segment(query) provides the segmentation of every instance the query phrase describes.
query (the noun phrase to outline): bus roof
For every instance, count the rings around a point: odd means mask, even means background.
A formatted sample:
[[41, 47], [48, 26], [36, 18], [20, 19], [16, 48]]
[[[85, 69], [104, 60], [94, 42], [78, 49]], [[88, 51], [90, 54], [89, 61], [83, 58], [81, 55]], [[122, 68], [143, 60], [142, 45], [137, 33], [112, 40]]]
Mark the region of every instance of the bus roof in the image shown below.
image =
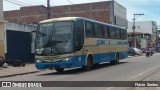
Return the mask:
[[81, 17], [63, 17], [59, 18], [54, 18], [41, 21], [38, 23], [46, 23], [51, 22], [64, 21], [69, 21], [74, 20], [72, 21], [82, 20], [89, 21], [97, 23], [106, 25], [115, 27], [124, 29], [124, 27], [122, 27], [110, 24], [98, 21], [94, 20]]
[[79, 17], [62, 17], [60, 18], [54, 18], [41, 21], [40, 23], [44, 23], [51, 22], [63, 21], [76, 20], [77, 18], [81, 18]]

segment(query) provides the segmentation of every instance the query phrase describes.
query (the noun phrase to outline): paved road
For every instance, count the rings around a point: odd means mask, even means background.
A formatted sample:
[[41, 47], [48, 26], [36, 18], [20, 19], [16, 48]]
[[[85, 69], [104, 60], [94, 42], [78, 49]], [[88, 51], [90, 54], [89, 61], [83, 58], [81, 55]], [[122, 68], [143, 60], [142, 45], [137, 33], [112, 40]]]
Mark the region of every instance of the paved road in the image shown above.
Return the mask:
[[[81, 69], [69, 69], [62, 73], [58, 73], [54, 71], [50, 71], [48, 70], [33, 74], [30, 74], [18, 76], [13, 77], [5, 78], [0, 79], [2, 81], [160, 81], [160, 54], [156, 54], [151, 57], [147, 58], [145, 56], [141, 56], [132, 58], [128, 58], [124, 60], [120, 61], [120, 63], [116, 65], [110, 65], [109, 63], [105, 63], [95, 67], [90, 71], [86, 72]], [[55, 88], [47, 88], [48, 90], [52, 89], [50, 90], [150, 90], [148, 89], [156, 90], [160, 90], [160, 88], [150, 88], [146, 87], [142, 88], [129, 88], [123, 87], [125, 88], [106, 87], [83, 87], [71, 87], [66, 88], [60, 87], [62, 88], [57, 88], [53, 87]], [[5, 88], [5, 90], [11, 90], [16, 89], [18, 88]], [[23, 88], [24, 89], [29, 90], [33, 88]], [[40, 90], [45, 89], [41, 87]], [[37, 89], [38, 90], [39, 88], [34, 88], [35, 89]]]

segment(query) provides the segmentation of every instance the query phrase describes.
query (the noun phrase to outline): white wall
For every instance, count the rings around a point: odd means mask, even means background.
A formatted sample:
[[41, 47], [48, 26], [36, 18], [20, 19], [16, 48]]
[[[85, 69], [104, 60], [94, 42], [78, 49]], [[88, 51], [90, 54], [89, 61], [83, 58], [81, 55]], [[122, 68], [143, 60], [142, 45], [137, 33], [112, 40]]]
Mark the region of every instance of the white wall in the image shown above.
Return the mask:
[[[157, 26], [155, 21], [137, 21], [139, 22], [135, 22], [135, 26], [136, 26], [135, 32], [139, 32], [148, 33], [152, 35], [152, 39], [154, 43], [156, 39], [156, 30], [157, 32], [156, 28]], [[133, 28], [133, 22], [128, 22], [128, 27], [127, 32], [133, 32], [132, 26]]]
[[[136, 26], [135, 32], [140, 32], [152, 34], [152, 27], [153, 29], [152, 21], [138, 21], [140, 22], [135, 22], [135, 26]], [[127, 32], [133, 32], [132, 25], [133, 27], [133, 22], [128, 22], [128, 27]]]
[[120, 17], [124, 19], [127, 19], [127, 17], [126, 14], [127, 16], [126, 9], [126, 8], [118, 3], [116, 2], [114, 2], [114, 13], [115, 15]]
[[34, 30], [36, 30], [36, 26], [26, 24], [22, 24], [12, 23], [7, 23], [6, 26], [6, 30], [20, 31], [25, 32], [30, 32]]
[[[37, 27], [33, 25], [23, 24], [12, 23], [8, 23], [6, 24], [5, 37], [5, 53], [7, 53], [7, 47], [6, 49], [7, 43], [6, 39], [7, 41], [6, 36], [7, 38], [6, 34], [6, 30], [18, 31], [25, 32], [29, 32], [33, 31], [37, 29]], [[31, 42], [31, 53], [34, 53], [35, 52], [34, 47], [34, 42]]]
[[116, 2], [114, 2], [114, 13], [116, 21], [116, 25], [120, 26], [125, 27], [127, 28], [128, 24], [127, 17], [127, 12], [125, 7]]

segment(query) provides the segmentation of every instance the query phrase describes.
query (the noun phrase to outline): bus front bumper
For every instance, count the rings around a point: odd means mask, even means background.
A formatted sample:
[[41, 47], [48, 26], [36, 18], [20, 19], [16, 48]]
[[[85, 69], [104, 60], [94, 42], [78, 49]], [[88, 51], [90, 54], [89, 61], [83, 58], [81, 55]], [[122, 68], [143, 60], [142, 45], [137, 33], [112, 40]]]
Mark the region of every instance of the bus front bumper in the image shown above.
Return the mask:
[[60, 62], [36, 62], [35, 65], [37, 69], [44, 69], [57, 67], [64, 68], [68, 68], [72, 67], [72, 63], [69, 61], [62, 61]]

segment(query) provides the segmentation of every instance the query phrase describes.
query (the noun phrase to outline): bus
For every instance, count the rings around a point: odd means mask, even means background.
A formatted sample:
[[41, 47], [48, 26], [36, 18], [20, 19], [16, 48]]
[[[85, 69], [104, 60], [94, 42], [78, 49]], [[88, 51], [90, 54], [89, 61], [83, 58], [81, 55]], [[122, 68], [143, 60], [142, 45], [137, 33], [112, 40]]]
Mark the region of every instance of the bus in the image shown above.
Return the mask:
[[105, 23], [90, 19], [79, 17], [64, 17], [60, 18], [55, 18], [46, 20], [39, 22], [38, 29], [36, 33], [36, 46], [35, 50], [36, 54], [35, 60], [35, 65], [37, 69], [54, 69], [58, 72], [62, 72], [66, 68], [68, 68], [81, 67], [86, 70], [90, 70], [91, 69], [93, 65], [99, 64], [103, 62], [109, 62], [113, 64], [119, 63], [119, 60], [123, 59], [127, 57], [128, 57], [128, 47], [127, 34], [126, 29], [118, 26]]

